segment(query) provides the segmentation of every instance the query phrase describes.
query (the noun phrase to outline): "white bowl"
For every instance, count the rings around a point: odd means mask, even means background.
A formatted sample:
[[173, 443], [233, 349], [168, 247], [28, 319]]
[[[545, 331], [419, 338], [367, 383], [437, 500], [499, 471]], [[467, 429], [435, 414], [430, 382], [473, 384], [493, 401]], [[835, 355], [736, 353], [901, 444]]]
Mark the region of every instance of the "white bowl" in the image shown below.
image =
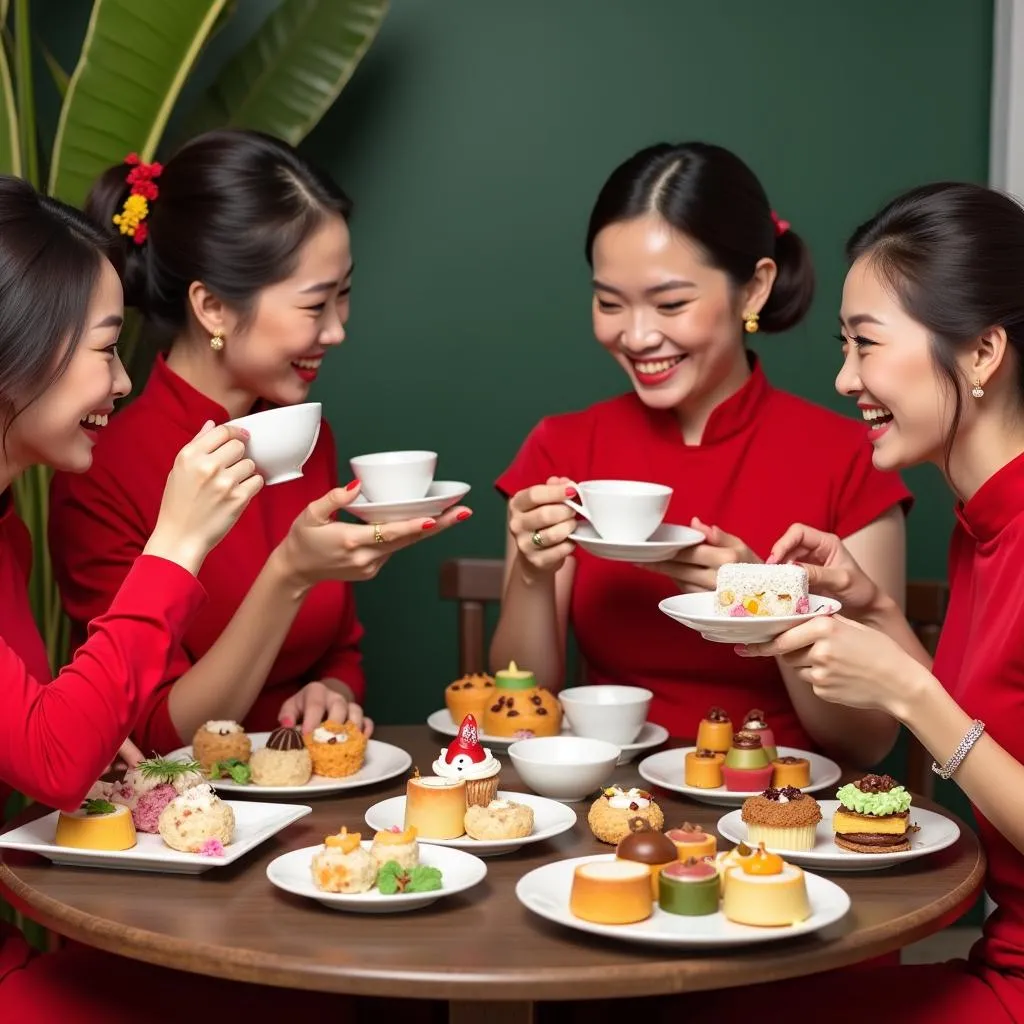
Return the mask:
[[353, 473], [361, 482], [361, 492], [368, 502], [378, 503], [420, 500], [426, 496], [433, 480], [438, 458], [437, 453], [426, 451], [393, 451], [361, 455], [350, 459], [350, 466]]
[[246, 444], [246, 453], [255, 463], [258, 471], [268, 486], [301, 477], [303, 465], [313, 452], [319, 433], [321, 421], [321, 403], [305, 403], [291, 406], [283, 406], [229, 421], [229, 425], [243, 428], [251, 434]]
[[565, 689], [558, 694], [566, 717], [574, 734], [580, 737], [597, 739], [621, 746], [633, 743], [645, 724], [653, 693], [646, 689], [627, 685], [597, 684]]
[[521, 780], [535, 792], [551, 799], [567, 802], [581, 801], [592, 795], [607, 783], [614, 771], [621, 753], [620, 747], [606, 741], [573, 736], [536, 737], [518, 741], [509, 746], [508, 754]]

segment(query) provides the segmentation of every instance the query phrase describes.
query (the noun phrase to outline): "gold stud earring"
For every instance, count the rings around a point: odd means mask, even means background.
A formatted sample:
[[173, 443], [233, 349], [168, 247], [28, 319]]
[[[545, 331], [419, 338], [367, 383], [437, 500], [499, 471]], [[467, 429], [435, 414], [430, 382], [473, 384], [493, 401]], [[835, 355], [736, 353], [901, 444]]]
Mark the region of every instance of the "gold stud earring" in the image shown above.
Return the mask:
[[747, 314], [744, 318], [744, 328], [747, 334], [757, 333], [759, 329], [759, 314], [755, 312]]
[[971, 394], [976, 399], [980, 399], [984, 396], [985, 392], [982, 386], [980, 379], [976, 379], [973, 386]]
[[210, 346], [213, 351], [218, 352], [222, 351], [225, 343], [222, 330], [218, 328], [211, 338], [210, 341]]

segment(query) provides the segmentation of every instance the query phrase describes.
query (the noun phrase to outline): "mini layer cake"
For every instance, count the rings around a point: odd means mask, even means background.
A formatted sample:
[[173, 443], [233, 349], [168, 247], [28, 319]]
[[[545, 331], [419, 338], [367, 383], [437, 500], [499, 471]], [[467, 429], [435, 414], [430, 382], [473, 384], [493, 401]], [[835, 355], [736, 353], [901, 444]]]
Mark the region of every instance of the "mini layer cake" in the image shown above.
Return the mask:
[[464, 821], [467, 809], [465, 780], [451, 779], [434, 776], [422, 777], [417, 774], [407, 782], [404, 829], [415, 828], [417, 836], [423, 839], [437, 839], [446, 840], [458, 838], [465, 834]]
[[683, 861], [692, 858], [700, 859], [706, 857], [714, 857], [717, 849], [717, 842], [716, 837], [705, 832], [701, 826], [685, 822], [682, 826], [667, 832], [666, 836], [676, 848], [678, 860]]
[[394, 825], [391, 829], [376, 832], [369, 853], [375, 865], [378, 869], [388, 862], [397, 862], [402, 869], [409, 870], [419, 864], [419, 848], [417, 840], [417, 829], [413, 827], [403, 830]]
[[810, 761], [806, 758], [789, 755], [781, 757], [776, 757], [772, 762], [773, 773], [772, 784], [775, 788], [782, 788], [789, 786], [802, 789], [810, 785]]
[[617, 859], [608, 861], [595, 861], [579, 865], [575, 868], [570, 895], [570, 911], [574, 916], [594, 923], [616, 925], [635, 923], [647, 919], [653, 911], [649, 868], [644, 864]]
[[466, 715], [471, 714], [482, 721], [487, 707], [494, 702], [495, 683], [492, 676], [485, 674], [468, 674], [448, 685], [445, 691], [445, 702], [453, 722], [460, 722]]
[[778, 755], [773, 732], [768, 725], [765, 714], [762, 710], [756, 708], [749, 711], [745, 717], [742, 731], [755, 732], [760, 735], [763, 747], [767, 754], [769, 761], [775, 760]]
[[121, 851], [131, 849], [136, 845], [137, 837], [131, 813], [126, 806], [99, 799], [88, 799], [78, 809], [71, 812], [60, 812], [56, 826], [55, 845], [65, 847], [109, 851]]
[[560, 702], [549, 691], [538, 686], [532, 672], [520, 669], [513, 660], [508, 668], [495, 673], [494, 682], [493, 701], [484, 712], [483, 725], [485, 734], [498, 737], [530, 738], [536, 736], [556, 736], [561, 732], [562, 710]]
[[611, 786], [604, 789], [591, 806], [588, 815], [588, 823], [595, 837], [605, 843], [616, 845], [634, 830], [629, 825], [634, 818], [640, 818], [652, 829], [661, 831], [664, 826], [664, 815], [661, 809], [654, 801], [651, 792], [635, 788], [625, 790], [617, 786]]
[[718, 873], [714, 864], [709, 860], [690, 858], [685, 861], [675, 863], [664, 868], [658, 877], [658, 906], [665, 912], [686, 916], [701, 916], [716, 913], [719, 907], [720, 891]]
[[619, 842], [616, 851], [616, 858], [646, 865], [650, 871], [651, 893], [652, 901], [658, 899], [658, 877], [662, 868], [677, 861], [677, 850], [675, 844], [663, 834], [650, 828], [642, 818], [635, 818], [630, 823], [631, 833]]
[[730, 749], [733, 735], [733, 728], [730, 718], [722, 708], [713, 706], [699, 724], [696, 742], [696, 748], [717, 752], [724, 754]]
[[684, 780], [686, 785], [696, 788], [708, 789], [719, 788], [723, 785], [722, 765], [725, 759], [724, 753], [699, 748], [686, 754], [684, 761]]
[[787, 616], [809, 613], [809, 602], [807, 572], [802, 566], [783, 564], [774, 565], [739, 563], [721, 565], [717, 574], [715, 607], [719, 615], [736, 617], [757, 616]]
[[786, 863], [778, 855], [764, 852], [763, 845], [738, 866], [728, 868], [723, 897], [723, 912], [728, 920], [741, 924], [766, 927], [785, 927], [807, 920], [811, 913], [804, 874], [800, 868]]
[[770, 784], [772, 778], [773, 770], [758, 733], [741, 731], [734, 734], [732, 746], [725, 758], [722, 770], [726, 789], [735, 792], [754, 792], [762, 790]]
[[809, 851], [815, 847], [817, 825], [822, 819], [820, 808], [814, 798], [793, 787], [769, 788], [759, 795], [746, 800], [742, 806], [741, 817], [747, 827], [748, 840], [752, 843], [762, 843], [771, 850]]
[[314, 775], [332, 778], [347, 777], [361, 770], [364, 764], [368, 741], [361, 729], [352, 722], [338, 723], [328, 720], [303, 737], [311, 758]]
[[857, 781], [843, 786], [836, 794], [840, 804], [833, 817], [834, 842], [841, 848], [855, 852], [871, 854], [901, 852], [911, 848], [907, 837], [911, 794], [888, 775], [869, 774]]

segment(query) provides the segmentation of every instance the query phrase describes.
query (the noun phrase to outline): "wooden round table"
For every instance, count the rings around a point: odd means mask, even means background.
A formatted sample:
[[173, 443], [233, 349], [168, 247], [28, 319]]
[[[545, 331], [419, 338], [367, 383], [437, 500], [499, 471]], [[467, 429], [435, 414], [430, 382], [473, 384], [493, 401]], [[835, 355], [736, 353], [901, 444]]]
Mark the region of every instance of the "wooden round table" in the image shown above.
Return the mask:
[[[0, 887], [12, 903], [49, 928], [71, 939], [125, 956], [195, 972], [252, 982], [359, 995], [448, 1000], [451, 1019], [530, 1020], [536, 1001], [621, 998], [728, 987], [821, 972], [889, 952], [946, 927], [969, 908], [982, 887], [985, 859], [974, 832], [961, 822], [961, 839], [946, 851], [887, 871], [830, 874], [853, 898], [850, 914], [827, 930], [796, 939], [719, 952], [665, 950], [605, 940], [548, 923], [523, 907], [514, 896], [515, 881], [532, 868], [556, 859], [609, 851], [592, 837], [585, 821], [587, 804], [574, 805], [580, 817], [575, 829], [555, 839], [488, 860], [488, 876], [478, 888], [404, 915], [343, 914], [275, 889], [265, 877], [266, 864], [285, 851], [317, 844], [344, 825], [365, 832], [363, 813], [375, 801], [405, 792], [405, 778], [311, 802], [314, 812], [232, 865], [193, 877], [59, 867], [28, 855], [2, 851]], [[407, 749], [425, 774], [444, 740], [422, 726], [381, 727], [378, 737]], [[723, 810], [658, 793], [669, 825], [695, 820], [711, 832]], [[639, 784], [635, 763], [615, 772], [616, 783]], [[502, 789], [523, 789], [507, 761], [502, 773]]]

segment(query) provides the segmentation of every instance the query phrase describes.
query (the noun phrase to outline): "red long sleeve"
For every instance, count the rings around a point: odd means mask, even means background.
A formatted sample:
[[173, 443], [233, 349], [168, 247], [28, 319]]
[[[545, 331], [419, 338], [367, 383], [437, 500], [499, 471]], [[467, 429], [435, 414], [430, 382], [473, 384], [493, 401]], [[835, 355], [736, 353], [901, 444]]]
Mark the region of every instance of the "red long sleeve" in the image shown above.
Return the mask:
[[150, 556], [141, 556], [129, 572], [106, 614], [91, 622], [88, 638], [70, 663], [51, 683], [34, 675], [16, 648], [17, 637], [0, 636], [0, 778], [36, 800], [67, 811], [77, 807], [94, 781], [102, 774], [131, 730], [142, 705], [166, 676], [168, 662], [183, 632], [203, 601], [203, 589], [194, 577], [176, 564]]
[[349, 686], [357, 702], [361, 704], [365, 701], [366, 683], [362, 660], [362, 655], [359, 644], [364, 632], [356, 614], [355, 600], [350, 600], [344, 605], [332, 646], [316, 666], [311, 680], [331, 678], [339, 680]]

